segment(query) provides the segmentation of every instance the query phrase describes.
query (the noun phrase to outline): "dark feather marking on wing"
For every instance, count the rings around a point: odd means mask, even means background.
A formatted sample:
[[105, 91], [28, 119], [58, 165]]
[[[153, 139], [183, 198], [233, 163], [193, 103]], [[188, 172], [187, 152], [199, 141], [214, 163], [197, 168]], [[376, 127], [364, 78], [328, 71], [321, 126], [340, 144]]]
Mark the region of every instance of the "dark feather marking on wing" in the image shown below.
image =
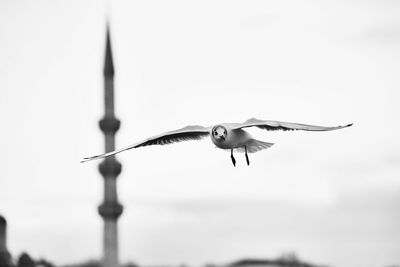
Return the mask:
[[301, 129], [286, 128], [288, 127], [279, 126], [275, 127], [266, 125], [253, 125], [256, 127], [270, 131], [278, 130], [287, 131], [292, 131], [299, 130]]
[[163, 136], [159, 138], [147, 141], [136, 146], [134, 148], [145, 146], [154, 145], [164, 145], [183, 141], [194, 140], [200, 140], [205, 137], [208, 136], [208, 132], [202, 132], [198, 131], [200, 132], [193, 132], [179, 133], [167, 135]]

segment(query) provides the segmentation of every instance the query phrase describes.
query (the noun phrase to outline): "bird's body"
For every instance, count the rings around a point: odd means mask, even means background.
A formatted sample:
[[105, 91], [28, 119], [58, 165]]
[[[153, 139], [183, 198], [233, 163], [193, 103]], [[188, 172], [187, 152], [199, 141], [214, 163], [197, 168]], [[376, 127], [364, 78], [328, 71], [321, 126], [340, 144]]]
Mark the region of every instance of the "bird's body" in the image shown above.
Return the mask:
[[231, 152], [231, 158], [234, 166], [236, 165], [236, 161], [233, 155], [233, 151], [245, 153], [247, 163], [249, 166], [249, 161], [247, 153], [253, 153], [270, 147], [274, 144], [254, 139], [244, 128], [251, 127], [256, 127], [267, 130], [281, 130], [285, 131], [292, 130], [317, 131], [328, 131], [335, 130], [351, 126], [352, 124], [344, 125], [346, 126], [329, 127], [317, 126], [311, 125], [276, 121], [260, 120], [253, 118], [241, 123], [225, 123], [210, 127], [196, 126], [188, 126], [177, 130], [154, 136], [140, 142], [119, 150], [109, 152], [96, 156], [85, 158], [82, 162], [103, 158], [134, 148], [151, 145], [161, 145], [190, 140], [198, 140], [210, 135], [212, 141], [218, 148], [232, 151]]
[[225, 149], [230, 149], [242, 147], [248, 143], [251, 138], [250, 134], [244, 130], [240, 129], [233, 130], [228, 127], [225, 125], [220, 125], [213, 127], [222, 127], [226, 129], [226, 137], [223, 139], [219, 139], [214, 136], [215, 135], [210, 135], [212, 141], [218, 148]]
[[[210, 136], [212, 141], [217, 147], [222, 149], [229, 150], [233, 149], [236, 152], [245, 152], [244, 147], [247, 147], [247, 153], [254, 153], [260, 150], [265, 149], [273, 145], [272, 143], [268, 143], [258, 140], [254, 139], [248, 132], [242, 129], [232, 129], [227, 125], [222, 124], [214, 127], [222, 127], [226, 129], [226, 139], [217, 138], [212, 133]], [[270, 144], [268, 145], [263, 146], [263, 144]]]

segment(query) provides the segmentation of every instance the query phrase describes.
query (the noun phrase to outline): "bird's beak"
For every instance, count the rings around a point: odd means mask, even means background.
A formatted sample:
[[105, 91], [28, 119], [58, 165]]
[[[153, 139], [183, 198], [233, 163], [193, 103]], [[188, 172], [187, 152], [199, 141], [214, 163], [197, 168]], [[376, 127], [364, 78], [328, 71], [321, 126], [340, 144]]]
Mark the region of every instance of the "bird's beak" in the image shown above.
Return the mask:
[[220, 137], [221, 140], [225, 141], [225, 137], [223, 136]]

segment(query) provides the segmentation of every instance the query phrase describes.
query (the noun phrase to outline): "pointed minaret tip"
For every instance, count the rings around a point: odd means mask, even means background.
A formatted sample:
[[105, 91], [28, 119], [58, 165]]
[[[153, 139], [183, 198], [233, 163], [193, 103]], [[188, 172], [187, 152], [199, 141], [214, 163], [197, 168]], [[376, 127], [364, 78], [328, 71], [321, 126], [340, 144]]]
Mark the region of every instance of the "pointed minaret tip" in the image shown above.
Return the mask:
[[106, 48], [105, 55], [104, 72], [104, 76], [106, 77], [110, 77], [114, 76], [114, 67], [112, 53], [111, 44], [110, 29], [109, 24], [107, 21], [106, 36]]

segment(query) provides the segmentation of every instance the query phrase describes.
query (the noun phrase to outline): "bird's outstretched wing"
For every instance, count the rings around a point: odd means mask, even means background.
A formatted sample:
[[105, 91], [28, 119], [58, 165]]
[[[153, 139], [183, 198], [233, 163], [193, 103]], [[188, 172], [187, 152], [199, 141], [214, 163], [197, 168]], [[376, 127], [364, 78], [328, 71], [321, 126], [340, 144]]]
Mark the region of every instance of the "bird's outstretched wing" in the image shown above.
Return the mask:
[[232, 124], [232, 129], [237, 129], [249, 127], [256, 127], [267, 130], [276, 130], [291, 131], [295, 130], [314, 131], [328, 131], [340, 129], [348, 127], [353, 124], [348, 124], [344, 126], [329, 127], [310, 125], [305, 124], [293, 123], [277, 121], [265, 120], [261, 120], [252, 118], [242, 123]]
[[105, 158], [119, 153], [130, 149], [144, 146], [155, 145], [164, 145], [183, 141], [192, 140], [199, 140], [209, 135], [210, 129], [202, 126], [186, 126], [186, 127], [151, 137], [142, 141], [121, 149], [106, 153], [90, 157], [85, 157], [80, 163], [92, 160], [97, 159]]

